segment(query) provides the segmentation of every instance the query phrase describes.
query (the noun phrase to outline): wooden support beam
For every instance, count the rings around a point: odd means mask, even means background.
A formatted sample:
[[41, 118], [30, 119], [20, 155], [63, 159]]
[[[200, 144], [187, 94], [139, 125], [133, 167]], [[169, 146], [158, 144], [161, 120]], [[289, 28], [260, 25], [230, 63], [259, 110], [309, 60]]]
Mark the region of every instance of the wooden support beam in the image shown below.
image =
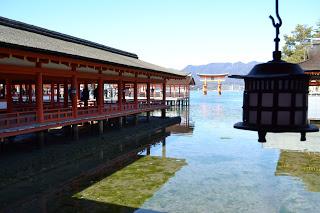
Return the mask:
[[134, 99], [135, 109], [138, 109], [138, 89], [137, 82], [134, 82]]
[[32, 103], [33, 99], [32, 101], [33, 97], [32, 84], [27, 84], [29, 85], [28, 88], [29, 104], [30, 103]]
[[[162, 104], [164, 104], [165, 106], [166, 102], [166, 81], [164, 81], [162, 85]], [[166, 109], [162, 109], [161, 112], [161, 117], [164, 118], [166, 117]]]
[[80, 90], [81, 84], [78, 82], [76, 86], [77, 93], [77, 97], [79, 101], [81, 98], [81, 94]]
[[148, 145], [146, 150], [146, 154], [148, 157], [151, 153], [151, 147], [152, 146]]
[[165, 137], [162, 141], [162, 158], [166, 158], [166, 139]]
[[97, 99], [99, 110], [100, 115], [103, 111], [104, 105], [104, 83], [102, 79], [103, 78], [99, 78], [98, 87], [98, 94], [96, 98], [97, 98]]
[[103, 135], [104, 131], [104, 125], [103, 120], [99, 120], [98, 122], [99, 130], [99, 135]]
[[61, 84], [57, 83], [57, 103], [59, 107], [60, 105], [60, 85]]
[[150, 82], [148, 82], [147, 85], [147, 92], [146, 90], [147, 94], [146, 93], [147, 96], [147, 104], [150, 108]]
[[77, 111], [78, 106], [77, 108], [78, 95], [78, 91], [77, 86], [78, 88], [78, 83], [76, 75], [73, 75], [72, 79], [71, 90], [72, 106], [73, 118], [77, 118], [78, 114], [77, 116], [78, 110]]
[[13, 111], [13, 103], [12, 94], [11, 85], [11, 81], [10, 79], [6, 79], [6, 94], [7, 108], [7, 112], [9, 113]]
[[42, 74], [40, 71], [36, 76], [36, 103], [37, 111], [36, 113], [37, 117], [37, 121], [40, 123], [44, 121], [43, 103], [43, 83]]
[[133, 115], [133, 121], [134, 125], [138, 125], [139, 121], [139, 119], [138, 114], [134, 114], [136, 115]]
[[150, 112], [149, 110], [146, 114], [146, 121], [149, 122], [150, 120]]
[[78, 141], [79, 139], [79, 129], [77, 124], [73, 124], [72, 126], [73, 134], [73, 140]]
[[123, 87], [123, 83], [121, 79], [118, 83], [118, 110], [120, 110], [121, 112], [122, 108], [122, 99], [123, 99], [122, 97], [123, 93], [122, 91]]
[[68, 105], [68, 95], [69, 97], [68, 90], [68, 84], [66, 81], [64, 84], [64, 107], [67, 107]]
[[51, 106], [54, 107], [54, 94], [55, 96], [54, 91], [54, 84], [52, 81], [50, 91], [51, 92], [51, 96], [49, 97], [51, 97], [50, 102], [51, 102]]

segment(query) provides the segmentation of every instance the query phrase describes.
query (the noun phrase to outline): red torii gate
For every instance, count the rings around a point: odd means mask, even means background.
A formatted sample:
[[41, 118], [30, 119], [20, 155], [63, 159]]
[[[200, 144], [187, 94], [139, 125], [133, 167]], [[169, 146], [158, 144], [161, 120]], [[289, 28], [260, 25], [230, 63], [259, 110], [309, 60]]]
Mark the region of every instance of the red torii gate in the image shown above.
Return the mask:
[[206, 95], [207, 95], [207, 83], [210, 82], [218, 82], [218, 88], [217, 86], [218, 94], [221, 95], [222, 91], [222, 84], [221, 82], [225, 81], [225, 79], [228, 75], [228, 73], [220, 74], [198, 74], [200, 73], [196, 74], [200, 77], [200, 81], [203, 82], [203, 94]]

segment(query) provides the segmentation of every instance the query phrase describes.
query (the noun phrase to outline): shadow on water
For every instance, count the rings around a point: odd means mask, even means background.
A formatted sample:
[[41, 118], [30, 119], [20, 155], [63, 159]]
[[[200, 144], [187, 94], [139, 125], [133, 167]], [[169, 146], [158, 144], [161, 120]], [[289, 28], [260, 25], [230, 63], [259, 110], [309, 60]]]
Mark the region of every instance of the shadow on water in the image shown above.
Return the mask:
[[[143, 204], [145, 200], [152, 196], [164, 183], [186, 164], [184, 159], [166, 158], [165, 151], [165, 138], [171, 134], [166, 128], [181, 121], [180, 118], [161, 119], [157, 118], [152, 118], [151, 122], [108, 132], [101, 137], [83, 134], [80, 141], [72, 142], [63, 139], [58, 130], [55, 134], [51, 134], [44, 149], [35, 149], [36, 145], [32, 146], [33, 137], [9, 146], [0, 156], [0, 212], [77, 212], [101, 211], [106, 212], [132, 212]], [[157, 157], [149, 156], [152, 148], [162, 146], [162, 156]], [[23, 148], [28, 146], [27, 142], [30, 146], [24, 153]], [[56, 140], [57, 144], [51, 145]], [[88, 189], [90, 195], [86, 194]], [[144, 210], [148, 212], [154, 211]]]

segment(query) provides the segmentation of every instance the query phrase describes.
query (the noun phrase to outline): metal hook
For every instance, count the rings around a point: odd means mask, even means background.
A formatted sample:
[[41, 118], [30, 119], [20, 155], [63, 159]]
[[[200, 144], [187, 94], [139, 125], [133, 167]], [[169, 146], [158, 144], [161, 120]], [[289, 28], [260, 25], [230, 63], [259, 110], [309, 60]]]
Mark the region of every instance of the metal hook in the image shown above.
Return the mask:
[[279, 22], [277, 23], [276, 23], [274, 18], [270, 14], [269, 18], [271, 19], [273, 25], [276, 29], [276, 38], [274, 39], [275, 43], [275, 49], [274, 56], [274, 60], [280, 60], [281, 58], [281, 52], [279, 52], [279, 44], [280, 40], [279, 38], [280, 30], [279, 30], [282, 25], [282, 20], [279, 14], [279, 5], [278, 0], [276, 0], [276, 16]]
[[273, 16], [270, 15], [269, 17], [272, 21], [272, 23], [274, 27], [278, 27], [282, 26], [282, 20], [279, 14], [279, 5], [278, 0], [276, 0], [276, 15], [278, 19], [279, 23], [276, 24], [274, 19]]

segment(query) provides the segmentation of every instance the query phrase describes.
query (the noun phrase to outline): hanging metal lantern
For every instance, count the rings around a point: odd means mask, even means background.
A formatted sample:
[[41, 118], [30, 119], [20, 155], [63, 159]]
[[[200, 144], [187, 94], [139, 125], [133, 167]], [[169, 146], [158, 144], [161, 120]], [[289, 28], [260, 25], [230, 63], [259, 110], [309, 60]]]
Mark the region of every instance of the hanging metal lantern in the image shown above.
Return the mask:
[[258, 64], [250, 71], [248, 75], [234, 75], [229, 77], [234, 78], [245, 79], [245, 89], [243, 99], [243, 121], [235, 124], [234, 127], [240, 129], [257, 131], [259, 136], [258, 142], [266, 142], [265, 136], [267, 132], [297, 132], [301, 133], [301, 141], [306, 141], [306, 132], [316, 132], [320, 130], [317, 127], [308, 123], [308, 96], [309, 78], [299, 65], [285, 62], [281, 60], [281, 53], [279, 50], [279, 29], [283, 23], [278, 12], [278, 0], [276, 0], [276, 13], [279, 23], [275, 23], [274, 17], [270, 16], [274, 27], [276, 28], [275, 49], [273, 53], [273, 60], [263, 64]]

